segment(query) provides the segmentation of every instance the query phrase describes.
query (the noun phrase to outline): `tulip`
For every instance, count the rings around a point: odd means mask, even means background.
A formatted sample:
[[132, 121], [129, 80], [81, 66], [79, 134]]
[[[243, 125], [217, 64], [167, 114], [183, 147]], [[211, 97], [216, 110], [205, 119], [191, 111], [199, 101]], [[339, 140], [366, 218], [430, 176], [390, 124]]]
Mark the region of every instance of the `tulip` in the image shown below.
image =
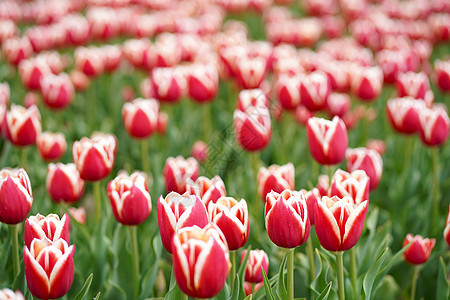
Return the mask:
[[32, 241], [35, 239], [42, 240], [40, 239], [46, 238], [55, 243], [57, 240], [62, 239], [69, 243], [69, 219], [66, 213], [62, 216], [61, 220], [58, 215], [54, 214], [50, 214], [45, 216], [38, 214], [35, 216], [31, 216], [27, 219], [25, 223], [24, 238], [26, 247], [30, 248]]
[[369, 102], [374, 100], [380, 95], [383, 83], [383, 74], [381, 68], [377, 67], [371, 67], [355, 68], [352, 72], [351, 88], [353, 92], [357, 97], [363, 101]]
[[75, 164], [71, 163], [67, 164], [58, 163], [56, 164], [50, 163], [48, 166], [48, 170], [47, 174], [46, 185], [47, 192], [48, 192], [52, 199], [58, 203], [62, 201], [69, 203], [74, 203], [83, 195], [84, 191], [85, 183], [83, 179], [81, 179], [80, 174], [77, 169]]
[[104, 60], [103, 59], [104, 69], [105, 71], [110, 73], [116, 70], [120, 65], [122, 58], [122, 52], [121, 48], [117, 45], [105, 45], [101, 47], [100, 46], [100, 51], [102, 51]]
[[62, 297], [68, 292], [72, 284], [74, 276], [74, 263], [73, 258], [75, 250], [75, 245], [68, 246], [68, 243], [63, 239], [59, 239], [53, 242], [45, 237], [41, 239], [35, 239], [31, 242], [30, 247], [25, 246], [23, 256], [27, 285], [31, 293], [36, 297], [42, 299], [54, 299]]
[[245, 112], [247, 108], [251, 107], [262, 108], [260, 109], [268, 108], [269, 106], [269, 101], [266, 95], [263, 90], [259, 89], [249, 89], [247, 90], [241, 90], [239, 93], [237, 101], [237, 108], [235, 109]]
[[308, 217], [311, 225], [314, 225], [314, 216], [316, 207], [316, 203], [320, 200], [322, 196], [317, 188], [313, 188], [313, 189], [309, 191], [303, 189], [299, 191], [305, 195], [308, 213]]
[[396, 98], [388, 100], [387, 105], [387, 112], [390, 123], [398, 132], [406, 134], [410, 134], [416, 132], [419, 128], [419, 112], [425, 109], [423, 102], [415, 100], [411, 97], [406, 97], [402, 98]]
[[201, 141], [197, 141], [192, 145], [191, 155], [200, 162], [205, 162], [208, 158], [208, 146], [205, 142]]
[[328, 98], [327, 103], [327, 109], [330, 115], [333, 116], [337, 116], [342, 117], [350, 110], [351, 106], [351, 100], [349, 94], [331, 93]]
[[238, 109], [235, 111], [233, 116], [234, 120], [234, 128], [237, 140], [242, 147], [248, 151], [255, 151], [263, 149], [270, 142], [272, 127], [271, 129], [270, 110], [266, 107], [254, 106], [246, 107], [245, 112]]
[[444, 231], [444, 238], [446, 241], [449, 247], [450, 247], [450, 204], [449, 206], [449, 210], [448, 215], [446, 221], [446, 225]]
[[315, 228], [319, 241], [324, 248], [330, 251], [344, 251], [353, 247], [359, 239], [364, 225], [364, 221], [368, 206], [368, 201], [364, 201], [356, 205], [354, 200], [345, 195], [342, 199], [336, 196], [330, 197], [325, 196], [317, 202], [315, 213]]
[[344, 123], [339, 117], [335, 116], [331, 121], [324, 119], [315, 117], [308, 119], [307, 130], [308, 142], [310, 151], [314, 159], [321, 164], [326, 165], [333, 165], [341, 162], [344, 158], [348, 143], [347, 131]]
[[71, 72], [69, 76], [72, 83], [76, 91], [84, 91], [88, 88], [90, 84], [90, 80], [88, 76], [86, 76], [83, 72], [76, 70], [75, 70]]
[[168, 115], [164, 112], [160, 112], [158, 116], [157, 126], [156, 131], [157, 129], [158, 134], [163, 135], [165, 134], [167, 130], [168, 120]]
[[28, 175], [24, 169], [9, 169], [7, 168], [0, 171], [0, 222], [8, 224], [17, 224], [23, 221], [29, 213], [33, 200], [31, 185]]
[[63, 25], [65, 29], [66, 33], [66, 39], [69, 45], [83, 45], [87, 43], [90, 36], [89, 23], [85, 17], [80, 14], [70, 14], [72, 15], [67, 15], [60, 21]]
[[429, 259], [431, 252], [435, 245], [436, 240], [434, 239], [423, 238], [422, 236], [418, 235], [414, 236], [408, 233], [403, 243], [403, 247], [409, 244], [411, 245], [408, 248], [403, 254], [406, 261], [411, 264], [416, 265], [425, 263]]
[[426, 145], [431, 146], [440, 146], [444, 144], [447, 139], [449, 132], [450, 122], [445, 106], [435, 105], [430, 108], [424, 107], [418, 111], [419, 121], [419, 131], [422, 142]]
[[247, 204], [245, 200], [238, 201], [230, 197], [220, 197], [216, 203], [211, 202], [208, 206], [208, 210], [211, 221], [217, 225], [225, 236], [229, 250], [236, 250], [244, 246], [247, 241], [249, 234], [249, 220]]
[[354, 149], [347, 149], [346, 154], [347, 166], [346, 168], [348, 172], [353, 172], [357, 170], [362, 170], [369, 176], [370, 180], [370, 190], [375, 189], [378, 185], [381, 178], [382, 173], [383, 169], [383, 162], [381, 156], [377, 151], [364, 148], [356, 148]]
[[437, 59], [434, 63], [436, 81], [438, 86], [442, 91], [446, 92], [450, 91], [450, 60], [441, 60]]
[[39, 153], [44, 160], [49, 161], [53, 161], [58, 159], [63, 156], [67, 148], [67, 144], [64, 135], [61, 133], [54, 133], [47, 131], [38, 135], [36, 141], [36, 145], [38, 149]]
[[305, 196], [303, 193], [291, 191], [292, 190], [284, 190], [283, 192], [279, 193], [273, 191], [267, 194], [265, 209], [265, 221], [266, 227], [269, 237], [277, 246], [285, 248], [294, 248], [303, 244], [308, 239], [310, 230], [310, 222], [308, 216], [307, 206]]
[[32, 92], [27, 92], [25, 96], [23, 101], [26, 108], [29, 108], [34, 105], [37, 106], [39, 105], [39, 98], [37, 94], [38, 93]]
[[0, 105], [8, 106], [10, 99], [10, 87], [8, 83], [6, 82], [4, 83], [0, 83]]
[[267, 61], [262, 57], [256, 57], [250, 58], [245, 56], [237, 59], [236, 70], [236, 78], [239, 85], [244, 89], [252, 89], [259, 88], [264, 79], [266, 75], [267, 67]]
[[212, 224], [202, 229], [196, 226], [185, 228], [181, 230], [175, 235], [172, 249], [173, 255], [173, 266], [176, 280], [181, 290], [190, 297], [201, 298], [211, 298], [218, 294], [224, 286], [230, 268], [229, 251], [225, 239], [220, 231], [215, 225]]
[[27, 109], [24, 107], [18, 105], [12, 104], [10, 110], [6, 114], [6, 130], [9, 141], [15, 145], [20, 146], [24, 146], [34, 144], [38, 135], [40, 134], [41, 130], [40, 114], [38, 109], [35, 105]]
[[191, 157], [184, 159], [181, 155], [175, 158], [169, 157], [166, 161], [163, 172], [165, 179], [166, 190], [169, 192], [173, 191], [181, 194], [186, 191], [186, 184], [188, 179], [195, 180], [197, 179], [199, 171], [199, 166], [197, 160]]
[[183, 76], [180, 69], [175, 67], [169, 67], [165, 68], [159, 67], [154, 69], [153, 70], [151, 76], [152, 87], [153, 93], [155, 98], [161, 101], [166, 102], [174, 103], [180, 100], [186, 88], [186, 80]]
[[384, 141], [382, 140], [373, 139], [369, 139], [366, 145], [367, 149], [376, 151], [377, 152], [382, 156], [386, 151], [386, 146]]
[[198, 177], [195, 182], [188, 180], [186, 188], [189, 194], [198, 196], [202, 201], [205, 205], [206, 208], [209, 208], [209, 202], [216, 203], [219, 198], [226, 196], [226, 191], [224, 183], [220, 177], [217, 175], [210, 179], [203, 176]]
[[123, 45], [123, 51], [126, 58], [131, 65], [137, 68], [149, 69], [153, 66], [149, 66], [148, 55], [151, 44], [148, 39], [133, 39], [125, 41]]
[[314, 113], [310, 111], [303, 105], [299, 105], [296, 110], [295, 115], [297, 122], [302, 125], [305, 126], [307, 125], [309, 119], [313, 117], [314, 117]]
[[89, 181], [96, 181], [105, 178], [111, 171], [114, 164], [117, 144], [116, 139], [112, 134], [95, 134], [90, 138], [84, 137], [79, 141], [75, 141], [73, 145], [73, 159], [82, 179]]
[[70, 105], [74, 98], [74, 87], [68, 75], [64, 73], [57, 75], [51, 74], [47, 74], [43, 76], [40, 82], [40, 86], [42, 97], [44, 104], [50, 108], [55, 109], [62, 109]]
[[141, 139], [146, 138], [153, 134], [156, 130], [157, 126], [159, 110], [159, 103], [154, 99], [145, 99], [139, 98], [129, 102], [125, 103], [122, 109], [122, 119], [124, 126], [127, 131], [132, 137]]
[[76, 69], [83, 73], [87, 76], [92, 77], [96, 77], [103, 73], [104, 69], [104, 64], [103, 55], [98, 48], [91, 48], [79, 47], [75, 49], [75, 63]]
[[35, 58], [30, 58], [22, 61], [19, 65], [19, 73], [21, 80], [25, 87], [31, 90], [36, 90], [40, 89], [41, 83], [41, 79], [46, 75], [51, 74], [51, 70], [46, 62], [42, 58], [38, 57], [33, 57]]
[[212, 101], [215, 97], [218, 91], [218, 87], [219, 81], [217, 69], [211, 65], [191, 65], [188, 70], [187, 81], [188, 93], [191, 98], [192, 99], [200, 103]]
[[411, 72], [407, 72], [398, 75], [396, 83], [396, 86], [398, 97], [410, 96], [416, 99], [427, 99], [427, 98], [431, 92], [428, 77], [424, 72], [417, 73]]
[[138, 225], [145, 221], [151, 212], [152, 207], [150, 194], [146, 182], [145, 176], [139, 172], [135, 172], [130, 175], [122, 171], [117, 177], [109, 182], [107, 191], [111, 204], [114, 215], [117, 221], [125, 225]]
[[[253, 283], [259, 283], [263, 281], [263, 277], [261, 267], [262, 267], [267, 275], [269, 267], [269, 259], [267, 253], [263, 250], [255, 250], [251, 250], [249, 255], [246, 267], [245, 277], [245, 281]], [[245, 256], [247, 250], [243, 250], [241, 257], [241, 264]]]
[[279, 101], [281, 105], [285, 109], [295, 109], [299, 106], [300, 102], [300, 94], [301, 76], [297, 75], [298, 76], [291, 76], [282, 74], [277, 80], [274, 88], [276, 92]]
[[346, 196], [350, 197], [354, 202], [357, 205], [369, 199], [370, 177], [362, 170], [356, 170], [350, 173], [344, 171], [340, 169], [338, 169], [333, 176], [331, 180], [330, 197], [335, 196], [342, 198]]
[[7, 288], [4, 288], [0, 290], [0, 299], [5, 300], [25, 300], [24, 296], [23, 295], [20, 291], [17, 291], [15, 292]]
[[73, 207], [69, 207], [68, 212], [71, 217], [77, 222], [81, 224], [86, 224], [86, 212], [84, 208], [82, 207], [77, 208]]
[[286, 189], [295, 190], [295, 172], [294, 167], [292, 163], [289, 163], [281, 166], [277, 165], [272, 165], [268, 168], [262, 167], [259, 170], [257, 178], [258, 186], [258, 192], [263, 201], [265, 201], [267, 194], [273, 191], [280, 193]]
[[331, 91], [331, 87], [328, 78], [324, 72], [320, 71], [315, 71], [306, 76], [302, 77], [300, 88], [300, 92], [301, 102], [307, 109], [313, 112], [317, 111], [322, 110], [326, 107], [328, 97]]
[[318, 180], [316, 187], [318, 190], [321, 197], [325, 196], [329, 196], [330, 180], [329, 176], [327, 175], [321, 174], [323, 175], [319, 175]]
[[5, 57], [7, 62], [12, 65], [17, 66], [21, 61], [30, 57], [33, 55], [33, 49], [29, 39], [26, 36], [21, 38], [14, 38], [8, 39], [4, 41], [2, 46]]
[[175, 234], [182, 228], [196, 225], [202, 228], [208, 223], [208, 215], [204, 204], [197, 196], [186, 193], [182, 195], [175, 192], [171, 192], [164, 198], [160, 196], [157, 203], [158, 219], [158, 224], [161, 237], [164, 248], [170, 253], [172, 253], [172, 241]]

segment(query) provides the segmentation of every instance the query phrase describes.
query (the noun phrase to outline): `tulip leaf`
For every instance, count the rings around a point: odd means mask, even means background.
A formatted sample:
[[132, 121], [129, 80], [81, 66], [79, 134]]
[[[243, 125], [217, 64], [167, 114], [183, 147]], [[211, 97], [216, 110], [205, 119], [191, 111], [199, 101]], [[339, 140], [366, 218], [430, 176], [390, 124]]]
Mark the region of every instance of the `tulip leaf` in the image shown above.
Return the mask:
[[223, 288], [219, 293], [214, 299], [222, 300], [223, 299], [229, 299], [230, 297], [230, 288], [228, 284], [226, 282]]
[[245, 278], [245, 272], [248, 260], [250, 254], [251, 246], [250, 246], [246, 249], [246, 253], [243, 260], [239, 267], [238, 271], [235, 277], [234, 285], [230, 300], [233, 299], [237, 300], [242, 299], [245, 297], [244, 289], [243, 286]]
[[159, 263], [162, 251], [162, 244], [161, 240], [157, 234], [153, 239], [153, 248], [155, 255], [155, 259], [151, 268], [149, 268], [142, 278], [141, 283], [141, 291], [139, 299], [144, 299], [149, 296], [155, 284], [158, 273], [159, 267]]
[[245, 300], [252, 300], [253, 296], [251, 293], [249, 296], [248, 294], [248, 296], [243, 299]]
[[321, 300], [328, 299], [328, 296], [331, 290], [332, 284], [331, 280], [328, 284], [323, 290], [320, 294], [318, 298], [315, 300]]
[[278, 277], [279, 279], [276, 284], [276, 292], [279, 298], [282, 299], [287, 299], [287, 292], [286, 283], [285, 272], [287, 261], [287, 257], [288, 253], [286, 251], [285, 253], [279, 267]]
[[101, 295], [101, 292], [98, 292], [98, 293], [93, 300], [99, 300]]
[[438, 274], [437, 290], [436, 299], [449, 299], [450, 293], [450, 283], [446, 278], [448, 271], [445, 263], [442, 256], [439, 258], [440, 266]]
[[181, 299], [182, 295], [182, 293], [178, 286], [176, 282], [174, 271], [172, 270], [171, 274], [170, 285], [168, 293], [166, 294], [164, 299], [167, 300], [177, 300]]
[[14, 290], [24, 290], [25, 288], [25, 278], [24, 267], [21, 266], [25, 265], [23, 263], [23, 259], [20, 259], [20, 271], [16, 278], [15, 278], [11, 288]]
[[267, 277], [267, 275], [265, 271], [261, 265], [261, 268], [264, 282], [264, 286], [266, 294], [266, 299], [269, 300], [275, 300], [275, 297], [274, 297], [271, 285]]
[[89, 290], [90, 287], [92, 282], [93, 277], [93, 273], [91, 273], [86, 280], [82, 288], [78, 293], [73, 299], [76, 300], [80, 300], [84, 299]]
[[[259, 288], [257, 292], [253, 294], [255, 299], [259, 299], [258, 300], [263, 298], [266, 292], [265, 289], [261, 288]], [[269, 282], [270, 286], [274, 286], [278, 279], [278, 273], [271, 278], [270, 277]]]
[[365, 299], [371, 299], [372, 292], [374, 283], [378, 273], [384, 262], [389, 248], [386, 248], [377, 259], [374, 264], [370, 267], [368, 271], [364, 277], [363, 284], [363, 286], [366, 297]]
[[2, 248], [3, 248], [0, 254], [1, 259], [0, 262], [0, 274], [4, 274], [4, 269], [8, 260], [11, 249], [10, 242], [11, 244], [11, 240], [9, 237], [3, 245], [2, 243]]
[[233, 290], [231, 295], [229, 298], [229, 300], [237, 300], [242, 299], [240, 296], [240, 292], [242, 283], [240, 278], [238, 273], [237, 275], [236, 273], [235, 277]]

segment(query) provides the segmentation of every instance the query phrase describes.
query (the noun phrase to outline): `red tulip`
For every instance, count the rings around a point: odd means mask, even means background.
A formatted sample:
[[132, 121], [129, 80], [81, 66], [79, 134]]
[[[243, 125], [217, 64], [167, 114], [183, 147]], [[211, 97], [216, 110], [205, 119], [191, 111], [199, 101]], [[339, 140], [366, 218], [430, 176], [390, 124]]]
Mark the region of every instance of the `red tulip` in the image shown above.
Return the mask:
[[351, 100], [349, 94], [331, 93], [328, 98], [327, 103], [327, 109], [330, 115], [333, 116], [338, 116], [342, 118], [350, 109], [351, 107]]
[[246, 108], [244, 112], [238, 109], [235, 111], [233, 116], [234, 120], [234, 128], [237, 140], [242, 147], [248, 151], [256, 151], [265, 148], [270, 141], [272, 128], [271, 130], [270, 110], [266, 106], [262, 107], [251, 106]]
[[120, 31], [120, 25], [116, 11], [112, 8], [108, 7], [93, 7], [88, 10], [86, 14], [87, 19], [90, 25], [90, 31], [93, 37], [103, 40], [107, 40], [112, 38], [118, 35]]
[[[264, 286], [264, 282], [263, 281], [255, 284], [253, 284], [247, 281], [244, 281], [244, 291], [246, 295], [246, 296], [250, 296], [249, 295], [257, 292], [260, 288]], [[277, 0], [279, 1], [281, 0]], [[282, 0], [284, 1], [286, 0]]]
[[386, 146], [384, 141], [382, 140], [373, 139], [369, 139], [366, 145], [367, 149], [376, 151], [377, 152], [382, 156], [386, 151]]
[[159, 102], [154, 99], [145, 99], [139, 98], [129, 102], [125, 103], [122, 109], [122, 120], [125, 128], [130, 135], [135, 138], [146, 138], [152, 135], [156, 131], [158, 119], [159, 111]]
[[330, 251], [344, 251], [353, 247], [359, 239], [364, 225], [364, 221], [368, 206], [368, 201], [364, 201], [357, 205], [355, 203], [350, 197], [344, 197], [341, 199], [336, 196], [330, 198], [325, 196], [317, 202], [315, 213], [315, 228], [319, 241], [324, 248]]
[[444, 144], [447, 139], [449, 133], [450, 125], [450, 121], [445, 107], [437, 104], [430, 108], [424, 107], [420, 110], [418, 110], [419, 120], [419, 131], [421, 139], [423, 143], [429, 146], [440, 146]]
[[16, 24], [14, 21], [6, 19], [2, 19], [1, 21], [0, 19], [0, 44], [9, 39], [16, 37], [18, 34], [18, 29]]
[[322, 196], [317, 188], [313, 188], [313, 189], [309, 191], [303, 189], [299, 191], [305, 195], [308, 213], [308, 217], [311, 225], [314, 225], [315, 221], [314, 220], [315, 211], [316, 207], [316, 203], [320, 200]]
[[15, 145], [20, 146], [25, 146], [30, 145], [35, 143], [37, 137], [41, 131], [41, 125], [40, 114], [38, 108], [34, 105], [27, 109], [25, 107], [13, 104], [12, 103], [10, 110], [6, 115], [6, 130], [9, 141]]
[[27, 37], [20, 38], [13, 38], [5, 40], [2, 45], [4, 55], [8, 63], [12, 65], [17, 66], [21, 61], [30, 57], [33, 55], [33, 49], [31, 43]]
[[384, 81], [388, 83], [395, 83], [398, 74], [408, 71], [407, 58], [404, 52], [396, 50], [390, 50], [386, 49], [378, 52], [376, 56], [377, 61], [383, 72], [384, 77]]
[[0, 222], [8, 224], [17, 224], [23, 221], [29, 213], [33, 200], [33, 199], [30, 181], [28, 176], [24, 169], [2, 169], [0, 172]]
[[90, 84], [90, 80], [83, 72], [76, 70], [75, 70], [71, 72], [69, 76], [72, 83], [76, 91], [82, 91], [86, 90], [89, 86]]
[[328, 175], [321, 174], [323, 175], [319, 175], [318, 180], [316, 187], [318, 190], [321, 197], [320, 198], [324, 196], [329, 196], [330, 184], [330, 179]]
[[239, 85], [244, 89], [252, 89], [259, 88], [265, 77], [267, 68], [267, 61], [262, 57], [256, 57], [250, 58], [246, 56], [237, 59], [236, 70], [236, 78]]
[[204, 162], [207, 160], [208, 156], [208, 146], [205, 142], [201, 141], [196, 141], [193, 146], [191, 151], [191, 155], [200, 162]]
[[425, 99], [429, 98], [431, 92], [428, 77], [424, 72], [417, 73], [411, 72], [407, 72], [398, 75], [396, 83], [396, 87], [398, 96], [401, 97], [410, 96], [416, 99]]
[[10, 87], [8, 83], [6, 82], [2, 83], [0, 83], [0, 105], [5, 105], [6, 107], [9, 103], [10, 99]]
[[436, 81], [438, 86], [442, 91], [446, 92], [450, 91], [450, 60], [435, 60], [434, 64]]
[[40, 89], [41, 79], [46, 75], [51, 74], [51, 70], [46, 62], [42, 58], [38, 57], [26, 59], [20, 62], [19, 67], [19, 72], [21, 80], [25, 87], [31, 90], [36, 90]]
[[418, 101], [410, 97], [405, 97], [403, 98], [396, 98], [388, 100], [387, 104], [387, 108], [388, 118], [390, 122], [394, 129], [401, 133], [408, 134], [414, 133], [419, 129], [420, 125], [419, 116], [419, 112], [425, 108], [423, 101]]
[[158, 134], [163, 135], [165, 134], [167, 130], [168, 120], [168, 115], [164, 112], [160, 112], [158, 116], [157, 126], [156, 131], [157, 129]]
[[186, 80], [182, 74], [180, 68], [174, 67], [167, 67], [165, 68], [159, 67], [154, 69], [153, 70], [151, 76], [152, 87], [153, 93], [155, 98], [161, 101], [173, 103], [179, 101], [183, 95], [186, 88]]
[[352, 78], [351, 83], [351, 87], [352, 91], [357, 97], [363, 101], [369, 102], [374, 100], [380, 95], [383, 83], [383, 74], [381, 69], [377, 66], [375, 67], [357, 67], [352, 70], [351, 76]]
[[86, 18], [80, 14], [71, 14], [66, 16], [59, 21], [65, 29], [66, 36], [66, 40], [69, 45], [83, 45], [87, 43], [90, 36], [89, 24]]
[[151, 197], [146, 183], [146, 179], [143, 173], [135, 172], [129, 175], [125, 172], [121, 172], [117, 177], [109, 182], [107, 191], [111, 204], [114, 215], [117, 221], [125, 225], [138, 225], [144, 222], [151, 212], [152, 207], [151, 202]]
[[218, 87], [219, 81], [217, 69], [214, 65], [208, 65], [194, 64], [189, 67], [187, 77], [187, 81], [188, 93], [191, 98], [199, 103], [212, 101], [215, 97], [218, 91]]
[[[262, 267], [267, 275], [269, 268], [269, 259], [267, 253], [263, 250], [259, 250], [251, 250], [250, 251], [246, 267], [245, 278], [245, 282], [258, 283], [263, 281], [263, 277], [261, 267]], [[241, 257], [241, 264], [245, 256], [247, 250], [243, 250]]]
[[188, 179], [195, 180], [197, 179], [199, 171], [199, 166], [197, 160], [191, 157], [185, 159], [181, 156], [175, 157], [177, 158], [169, 157], [166, 161], [163, 172], [165, 179], [166, 190], [169, 192], [173, 191], [181, 194], [186, 192], [186, 186]]
[[314, 117], [314, 113], [308, 110], [305, 106], [300, 104], [297, 108], [295, 114], [296, 119], [298, 123], [304, 126], [306, 126], [310, 118]]
[[73, 145], [73, 159], [82, 179], [90, 181], [96, 181], [105, 178], [111, 171], [114, 166], [117, 143], [116, 138], [110, 134], [95, 134], [90, 138], [84, 137], [79, 141], [75, 141]]
[[431, 252], [435, 245], [436, 241], [435, 239], [431, 239], [425, 238], [419, 235], [414, 236], [409, 233], [406, 237], [403, 243], [403, 247], [411, 243], [407, 250], [403, 254], [406, 262], [414, 265], [423, 264], [429, 259]]
[[58, 75], [51, 74], [47, 74], [43, 76], [40, 82], [40, 86], [42, 97], [44, 104], [49, 107], [53, 109], [61, 109], [66, 107], [71, 104], [74, 98], [74, 87], [69, 77], [66, 73], [62, 73]]
[[381, 156], [377, 151], [364, 148], [356, 148], [352, 149], [347, 149], [346, 153], [347, 167], [346, 166], [347, 171], [352, 173], [356, 170], [362, 170], [369, 176], [370, 180], [370, 190], [375, 189], [378, 185], [382, 175], [383, 167], [383, 162]]
[[301, 82], [300, 91], [301, 103], [309, 110], [313, 112], [325, 109], [328, 97], [331, 91], [331, 87], [328, 78], [324, 72], [320, 71], [315, 71], [304, 77], [303, 76]]
[[280, 193], [286, 189], [293, 190], [295, 189], [295, 172], [293, 163], [289, 163], [281, 166], [277, 165], [272, 165], [268, 168], [262, 167], [259, 170], [257, 178], [258, 188], [258, 192], [263, 201], [265, 201], [267, 194], [273, 191]]
[[203, 229], [195, 226], [182, 229], [175, 236], [172, 250], [173, 254], [173, 266], [176, 280], [181, 290], [190, 297], [201, 298], [211, 298], [218, 294], [224, 286], [230, 268], [229, 251], [225, 240], [221, 232], [216, 226], [211, 224]]
[[13, 290], [6, 288], [4, 288], [0, 290], [0, 299], [7, 300], [25, 300], [25, 298], [23, 294], [19, 291], [14, 292]]
[[310, 151], [314, 159], [321, 164], [326, 165], [332, 165], [340, 163], [344, 158], [348, 143], [348, 139], [346, 127], [342, 120], [336, 116], [331, 121], [324, 119], [315, 117], [308, 119], [307, 130], [308, 142]]
[[209, 208], [209, 202], [216, 203], [219, 198], [226, 196], [226, 191], [225, 186], [221, 178], [217, 175], [210, 179], [203, 176], [198, 177], [194, 183], [192, 180], [188, 180], [186, 187], [188, 192], [192, 195], [195, 195], [199, 197], [205, 205], [206, 208]]
[[25, 223], [24, 234], [25, 246], [29, 248], [34, 238], [39, 240], [45, 238], [49, 239], [51, 242], [55, 243], [57, 240], [62, 239], [69, 243], [69, 224], [70, 222], [67, 214], [64, 214], [62, 218], [55, 214], [51, 214], [44, 216], [38, 214], [35, 216], [31, 216], [27, 219]]
[[104, 45], [99, 48], [102, 53], [103, 51], [103, 55], [104, 61], [103, 59], [104, 69], [105, 71], [110, 73], [116, 70], [120, 65], [122, 58], [122, 51], [119, 45]]
[[84, 208], [82, 207], [77, 208], [73, 207], [69, 207], [68, 211], [71, 217], [77, 222], [81, 224], [86, 224], [86, 212]]
[[267, 97], [263, 90], [259, 89], [251, 89], [249, 90], [241, 90], [239, 93], [237, 101], [237, 109], [243, 112], [245, 112], [247, 108], [251, 107], [264, 108], [269, 107], [269, 102]]
[[36, 140], [36, 145], [38, 149], [39, 153], [44, 160], [49, 161], [53, 161], [58, 159], [66, 152], [67, 144], [64, 135], [61, 133], [54, 133], [47, 131], [39, 134]]
[[308, 216], [307, 206], [305, 196], [303, 193], [289, 190], [284, 190], [281, 194], [273, 191], [268, 194], [267, 195], [265, 207], [265, 223], [268, 234], [273, 243], [280, 247], [287, 248], [294, 248], [303, 244], [308, 239], [310, 231], [310, 222]]
[[72, 284], [74, 276], [74, 265], [73, 258], [75, 250], [75, 245], [68, 246], [68, 243], [63, 239], [59, 239], [53, 242], [45, 237], [41, 239], [35, 239], [31, 242], [30, 247], [24, 246], [23, 258], [25, 267], [25, 273], [28, 287], [33, 296], [42, 299], [55, 299], [64, 296], [69, 290]]
[[197, 196], [186, 193], [182, 195], [175, 192], [171, 192], [164, 198], [160, 196], [157, 203], [158, 220], [158, 224], [162, 242], [165, 249], [170, 253], [172, 253], [172, 242], [173, 238], [181, 228], [188, 227], [196, 225], [202, 228], [208, 224], [208, 215], [204, 204]]
[[300, 103], [300, 94], [301, 76], [299, 75], [295, 76], [291, 76], [286, 74], [282, 74], [277, 80], [274, 88], [278, 99], [281, 105], [285, 109], [294, 109], [298, 107]]
[[48, 170], [47, 174], [46, 185], [47, 192], [48, 192], [52, 199], [58, 203], [62, 201], [69, 203], [74, 203], [83, 195], [84, 191], [85, 183], [83, 179], [81, 179], [80, 174], [77, 169], [75, 164], [71, 163], [67, 164], [58, 163], [56, 164], [50, 163], [48, 166]]
[[96, 77], [103, 73], [104, 69], [104, 64], [103, 55], [98, 48], [93, 48], [79, 47], [75, 49], [75, 63], [76, 69], [80, 71], [86, 75], [90, 77]]
[[37, 106], [39, 105], [39, 99], [38, 95], [34, 92], [30, 92], [32, 91], [28, 92], [27, 92], [25, 96], [23, 101], [26, 108], [29, 108], [34, 105]]
[[249, 234], [249, 220], [248, 209], [246, 201], [242, 198], [239, 202], [231, 197], [221, 197], [215, 202], [209, 202], [208, 209], [210, 220], [218, 226], [224, 235], [230, 250], [236, 250], [244, 246], [247, 241]]
[[126, 41], [123, 45], [123, 51], [126, 58], [130, 64], [136, 68], [140, 68], [148, 70], [152, 68], [154, 63], [150, 61], [149, 52], [151, 45], [150, 41], [147, 39], [131, 39]]
[[446, 241], [449, 247], [450, 247], [450, 204], [449, 206], [449, 210], [448, 215], [446, 221], [446, 225], [444, 231], [444, 238]]
[[368, 175], [364, 171], [360, 170], [356, 170], [350, 173], [344, 171], [339, 168], [332, 177], [331, 182], [330, 196], [337, 196], [338, 198], [342, 198], [346, 196], [350, 197], [354, 202], [357, 205], [369, 199], [369, 195], [370, 179]]

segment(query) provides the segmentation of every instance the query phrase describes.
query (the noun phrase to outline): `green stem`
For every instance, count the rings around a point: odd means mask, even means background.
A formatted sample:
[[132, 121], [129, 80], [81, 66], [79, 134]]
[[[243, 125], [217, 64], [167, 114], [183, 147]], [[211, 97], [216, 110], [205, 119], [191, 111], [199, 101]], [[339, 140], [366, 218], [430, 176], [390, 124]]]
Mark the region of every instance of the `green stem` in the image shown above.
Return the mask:
[[230, 255], [231, 269], [229, 275], [230, 289], [233, 290], [234, 285], [234, 281], [236, 274], [236, 264], [235, 259], [236, 251], [229, 250]]
[[408, 136], [406, 137], [405, 138], [405, 145], [404, 162], [403, 167], [404, 173], [409, 175], [410, 171], [411, 163], [411, 159], [413, 148], [414, 137], [412, 136]]
[[131, 241], [132, 254], [133, 279], [134, 283], [134, 297], [136, 300], [139, 295], [140, 279], [139, 254], [139, 252], [137, 238], [137, 226], [131, 226], [127, 228], [129, 228], [129, 232]]
[[286, 249], [287, 259], [287, 292], [288, 300], [293, 300], [294, 298], [294, 251], [295, 247], [290, 249]]
[[355, 298], [358, 298], [357, 283], [357, 271], [356, 254], [353, 246], [349, 251], [350, 252], [351, 270], [351, 279], [353, 290], [354, 290]]
[[306, 249], [309, 261], [310, 277], [310, 284], [315, 278], [315, 268], [314, 251], [311, 235], [306, 242], [307, 249], [306, 247]]
[[413, 269], [412, 285], [411, 290], [411, 300], [415, 300], [416, 296], [416, 290], [417, 280], [419, 276], [419, 266], [414, 266]]
[[141, 146], [141, 159], [142, 169], [145, 174], [149, 175], [150, 173], [149, 152], [148, 154], [148, 139], [144, 139], [140, 142]]
[[329, 179], [330, 187], [331, 185], [331, 181], [334, 174], [334, 169], [332, 165], [328, 165], [330, 166], [327, 166], [328, 175]]
[[208, 143], [211, 133], [211, 124], [212, 126], [211, 117], [211, 107], [209, 102], [202, 104], [203, 120], [203, 135], [205, 143]]
[[433, 183], [432, 187], [433, 205], [432, 218], [434, 221], [435, 226], [433, 227], [435, 228], [439, 227], [437, 225], [439, 214], [439, 200], [440, 196], [439, 185], [439, 164], [438, 166], [439, 158], [439, 148], [432, 149], [433, 172]]
[[19, 224], [15, 224], [17, 225], [10, 225], [11, 236], [12, 242], [12, 249], [13, 261], [14, 279], [19, 275], [20, 269], [19, 258], [18, 239], [18, 230]]
[[189, 299], [187, 295], [183, 293], [181, 293], [181, 300], [188, 300]]
[[338, 290], [339, 300], [345, 300], [344, 280], [343, 263], [343, 252], [341, 251], [337, 252], [336, 253], [336, 262], [337, 268], [338, 286]]
[[93, 183], [94, 192], [96, 203], [96, 223], [98, 224], [100, 220], [101, 216], [102, 207], [101, 190], [101, 181], [96, 181], [94, 182]]
[[28, 172], [28, 161], [27, 157], [28, 151], [27, 153], [28, 146], [27, 148], [26, 146], [21, 148], [21, 166], [24, 170]]

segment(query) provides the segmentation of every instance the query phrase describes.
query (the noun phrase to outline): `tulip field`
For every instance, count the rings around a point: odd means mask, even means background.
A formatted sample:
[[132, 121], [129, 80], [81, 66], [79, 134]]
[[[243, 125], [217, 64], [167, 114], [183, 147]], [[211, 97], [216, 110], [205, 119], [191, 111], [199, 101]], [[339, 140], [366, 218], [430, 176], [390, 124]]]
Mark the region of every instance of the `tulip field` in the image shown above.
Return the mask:
[[362, 299], [450, 299], [450, 125], [450, 2], [444, 0], [23, 0], [3, 0], [0, 9], [0, 300], [13, 299], [129, 299], [210, 299], [225, 300]]

